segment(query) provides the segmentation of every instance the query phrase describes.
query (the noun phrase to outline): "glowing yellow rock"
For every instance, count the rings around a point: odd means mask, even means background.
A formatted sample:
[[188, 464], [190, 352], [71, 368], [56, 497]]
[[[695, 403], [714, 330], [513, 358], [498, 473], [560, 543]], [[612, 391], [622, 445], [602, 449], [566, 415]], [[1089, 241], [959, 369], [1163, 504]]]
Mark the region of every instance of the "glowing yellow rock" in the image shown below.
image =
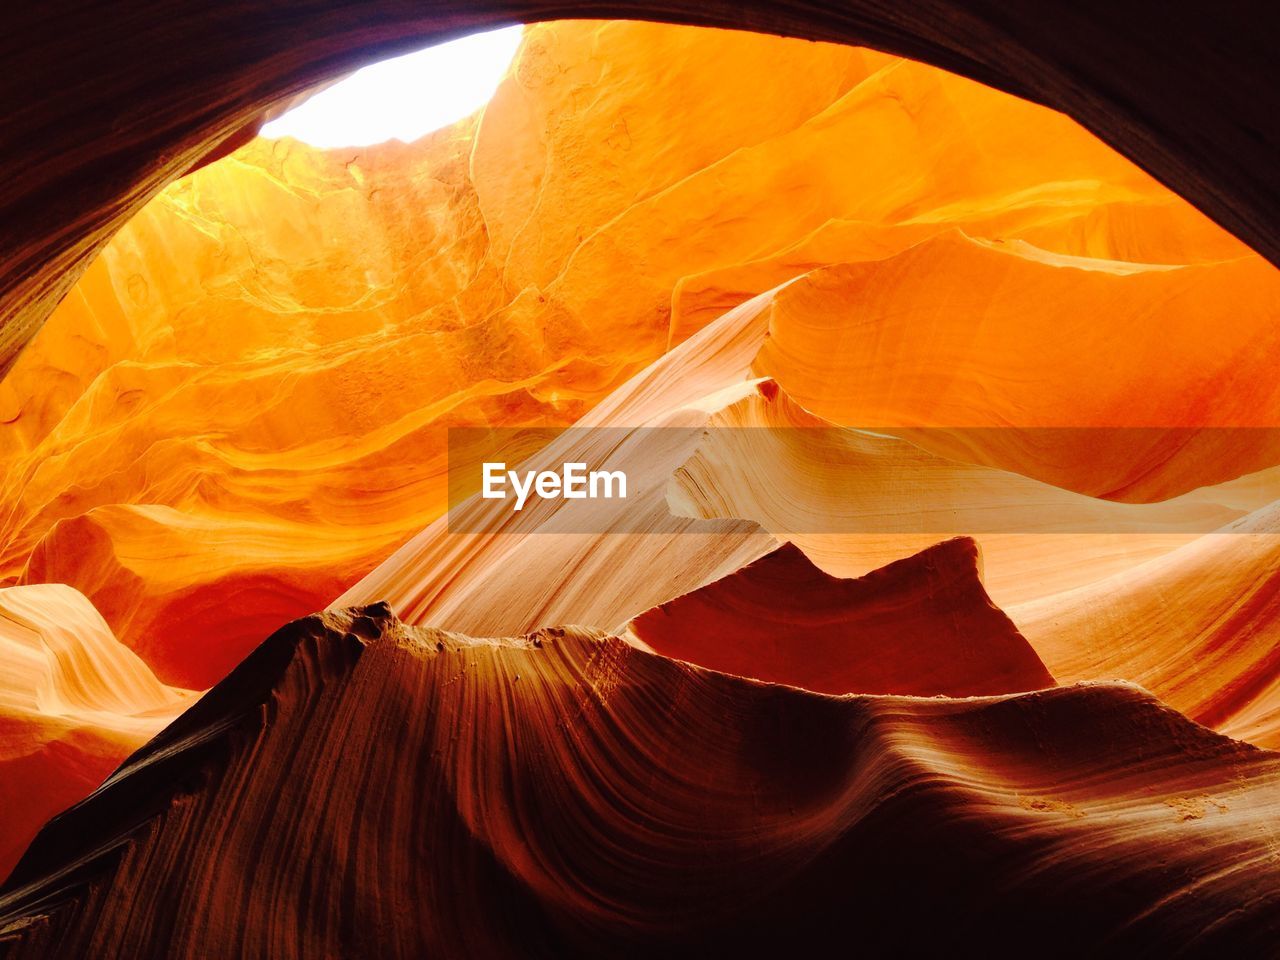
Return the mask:
[[0, 879], [7, 875], [29, 840], [50, 817], [90, 792], [121, 761], [193, 702], [194, 692], [163, 686], [144, 662], [116, 640], [105, 621], [82, 595], [62, 584], [0, 588], [0, 728], [0, 802], [5, 814], [0, 820]]

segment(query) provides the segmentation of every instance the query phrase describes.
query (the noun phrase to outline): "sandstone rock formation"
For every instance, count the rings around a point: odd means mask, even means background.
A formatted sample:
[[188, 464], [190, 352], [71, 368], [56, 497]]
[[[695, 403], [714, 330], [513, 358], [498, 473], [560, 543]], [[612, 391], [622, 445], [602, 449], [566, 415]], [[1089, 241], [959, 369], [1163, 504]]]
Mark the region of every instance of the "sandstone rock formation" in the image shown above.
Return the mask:
[[0, 588], [0, 738], [0, 806], [5, 810], [0, 835], [0, 875], [6, 875], [34, 835], [50, 817], [87, 795], [126, 757], [194, 701], [194, 693], [161, 685], [144, 662], [116, 640], [105, 622], [85, 597], [62, 584]]
[[[0, 96], [10, 109], [0, 166], [0, 221], [7, 225], [0, 252], [0, 371], [4, 370], [111, 235], [173, 178], [245, 141], [263, 116], [313, 86], [364, 62], [473, 29], [505, 23], [600, 14], [597, 10], [533, 0], [478, 0], [464, 6], [429, 7], [393, 0], [286, 8], [256, 0], [210, 11], [201, 3], [137, 0], [126, 17], [104, 17], [100, 10], [61, 0], [40, 10], [7, 10], [1, 51], [8, 66]], [[1075, 3], [1062, 0], [1015, 9], [993, 2], [882, 3], [877, 0], [806, 3], [766, 0], [665, 3], [619, 0], [608, 9], [611, 16], [652, 17], [870, 46], [921, 59], [1067, 112], [1276, 261], [1275, 105], [1275, 14], [1264, 4], [1242, 3], [1211, 9], [1196, 5]], [[1160, 24], [1161, 44], [1150, 43], [1152, 24]]]
[[643, 613], [628, 624], [628, 636], [652, 651], [740, 676], [788, 684], [817, 692], [967, 697], [1046, 688], [1056, 683], [1010, 620], [991, 603], [980, 583], [977, 545], [969, 538], [956, 538], [854, 580], [838, 580], [817, 569], [797, 547], [789, 544], [722, 579]]
[[[279, 49], [299, 10], [276, 8], [248, 47], [236, 27], [255, 5], [161, 23], [143, 3], [126, 37], [103, 36], [102, 61], [205, 27], [192, 56], [84, 73], [75, 107], [32, 100], [10, 124], [30, 141], [24, 173], [0, 180], [0, 211], [26, 233], [0, 243], [0, 369], [101, 249], [0, 386], [0, 803], [0, 874], [24, 854], [0, 893], [0, 957], [780, 955], [842, 940], [872, 955], [1040, 949], [1051, 955], [1261, 955], [1275, 943], [1280, 663], [1276, 656], [1280, 410], [1274, 191], [1255, 109], [1221, 85], [1256, 56], [1236, 10], [1205, 26], [1185, 11], [1161, 11], [1171, 43], [1119, 69], [1130, 33], [1105, 44], [1080, 24], [1128, 24], [1115, 10], [986, 11], [749, 3], [695, 14], [831, 40], [866, 37], [1065, 108], [1255, 245], [1255, 251], [1063, 114], [927, 65], [861, 47], [642, 23], [577, 21], [530, 26], [509, 73], [485, 110], [417, 142], [332, 151], [250, 138], [259, 118], [369, 50], [488, 14], [331, 3]], [[588, 524], [572, 502], [538, 499], [524, 509], [451, 489], [446, 473], [474, 454], [445, 444], [461, 425], [501, 432], [526, 468], [581, 462], [627, 472], [634, 493]], [[1187, 87], [1186, 52], [1225, 34], [1238, 60]], [[52, 97], [89, 53], [76, 35], [71, 56], [33, 73]], [[122, 105], [109, 134], [59, 150], [61, 138], [94, 129], [100, 97]]]
[[[949, 536], [972, 534], [982, 540], [985, 586], [1001, 606], [1026, 602], [1101, 579], [1109, 570], [1129, 570], [1147, 557], [1168, 552], [1271, 505], [1280, 493], [1280, 470], [1271, 468], [1155, 503], [1130, 505], [1081, 495], [1008, 471], [943, 457], [901, 437], [905, 436], [937, 446], [960, 441], [999, 441], [985, 448], [1019, 452], [1033, 465], [1092, 439], [1095, 447], [1128, 439], [1133, 452], [1148, 453], [1151, 439], [1196, 439], [1198, 431], [1070, 429], [896, 430], [900, 436], [838, 426], [803, 409], [772, 380], [760, 380], [756, 389], [718, 410], [692, 455], [673, 472], [666, 497], [672, 512], [687, 517], [748, 519], [776, 537], [793, 541], [826, 570], [854, 577]], [[807, 296], [808, 276], [774, 297], [775, 304], [790, 293]], [[1144, 461], [1153, 479], [1172, 463], [1153, 458]], [[1092, 470], [1098, 465], [1090, 457], [1076, 461]]]
[[[1097, 436], [1036, 451], [999, 428], [976, 450], [930, 432], [939, 453], [1017, 471], [1071, 489], [1130, 500], [1159, 499], [1256, 470], [1280, 460], [1274, 437], [1227, 449], [1218, 427], [1269, 425], [1278, 400], [1266, 392], [1277, 270], [1063, 116], [933, 68], [856, 48], [645, 24], [579, 22], [532, 27], [507, 79], [482, 114], [416, 143], [322, 152], [293, 142], [256, 142], [174, 184], [115, 237], [0, 387], [0, 450], [10, 463], [0, 491], [0, 573], [8, 583], [66, 582], [83, 591], [167, 683], [208, 687], [278, 623], [321, 607], [444, 511], [444, 433], [454, 425], [570, 425], [654, 359], [749, 298], [806, 274], [810, 280], [775, 297], [756, 373], [770, 375], [814, 414], [854, 427], [1168, 427], [1140, 449], [1125, 435], [1096, 457]], [[1152, 374], [1139, 389], [1110, 374], [1120, 344], [1099, 316], [1117, 317]], [[1230, 333], [1207, 358], [1196, 335], [1202, 322]], [[666, 596], [649, 595], [604, 622], [612, 628]], [[535, 627], [536, 622], [461, 625], [482, 634]]]
[[1133, 685], [1096, 684], [985, 698], [828, 697], [685, 666], [585, 628], [549, 629], [520, 638], [477, 640], [437, 630], [404, 627], [381, 605], [310, 617], [279, 630], [190, 711], [134, 756], [92, 797], [50, 824], [31, 847], [0, 898], [0, 940], [7, 956], [197, 957], [217, 948], [238, 955], [514, 956], [703, 955], [711, 948], [754, 956], [778, 949], [806, 951], [852, 935], [867, 952], [927, 952], [973, 942], [1005, 954], [1052, 925], [1051, 956], [1106, 945], [1204, 956], [1265, 951], [1278, 933], [1273, 823], [1280, 784], [1277, 757], [1199, 728]]
[[[822, 269], [777, 307], [759, 369], [772, 374], [805, 409], [836, 422], [867, 428], [993, 428], [938, 447], [939, 452], [1008, 469], [1090, 495], [1140, 502], [1158, 500], [1274, 465], [1280, 458], [1275, 427], [1280, 421], [1280, 392], [1262, 370], [1278, 347], [1273, 308], [1280, 293], [1280, 271], [1257, 257], [1205, 263], [1131, 262], [1116, 251], [1088, 257], [1066, 256], [1021, 242], [998, 243], [951, 233], [918, 244], [897, 256]], [[1077, 428], [1054, 438], [1053, 444], [1034, 444], [1037, 428]], [[943, 434], [930, 429], [925, 442], [936, 446]], [[1216, 331], [1211, 345], [1205, 342], [1205, 328]], [[1140, 367], [1142, 376], [1116, 375]]]
[[1275, 503], [1225, 527], [1223, 532], [1202, 536], [1173, 551], [1088, 584], [1009, 608], [1046, 660], [1066, 678], [1120, 676], [1139, 682], [1193, 719], [1235, 737], [1274, 749], [1280, 747], [1280, 660], [1277, 655], [1277, 584], [1280, 520]]

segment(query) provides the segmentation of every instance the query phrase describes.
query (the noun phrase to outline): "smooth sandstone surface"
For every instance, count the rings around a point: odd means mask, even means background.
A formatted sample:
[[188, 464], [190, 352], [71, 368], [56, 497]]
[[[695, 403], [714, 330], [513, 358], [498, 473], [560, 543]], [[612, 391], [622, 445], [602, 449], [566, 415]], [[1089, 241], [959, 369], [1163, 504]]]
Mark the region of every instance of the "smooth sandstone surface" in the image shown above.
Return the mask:
[[[126, 16], [106, 17], [97, 7], [57, 0], [37, 11], [20, 6], [6, 12], [0, 50], [9, 68], [0, 82], [9, 133], [0, 147], [0, 250], [0, 373], [6, 369], [113, 234], [173, 179], [245, 143], [263, 120], [307, 90], [373, 60], [484, 27], [602, 13], [569, 0], [483, 0], [429, 7], [403, 0], [338, 0], [283, 8], [272, 0], [242, 0], [212, 8], [194, 0], [134, 0]], [[662, 19], [873, 47], [928, 62], [1067, 113], [1275, 262], [1280, 262], [1276, 227], [1280, 198], [1275, 181], [1276, 17], [1267, 4], [1245, 2], [1210, 8], [1193, 4], [1117, 4], [1055, 0], [1014, 8], [997, 0], [838, 0], [664, 0], [614, 0], [610, 16]], [[1161, 44], [1150, 44], [1152, 24], [1159, 24]]]
[[[861, 428], [974, 428], [948, 443], [942, 431], [916, 432], [922, 442], [945, 454], [1010, 469], [1081, 493], [1134, 502], [1162, 500], [1280, 462], [1280, 394], [1265, 370], [1280, 347], [1273, 316], [1280, 297], [1280, 271], [1258, 258], [1177, 265], [1067, 256], [1022, 242], [999, 242], [955, 232], [933, 238], [891, 258], [825, 267], [778, 306], [759, 369], [772, 374], [799, 404], [828, 419]], [[1054, 428], [1076, 428], [1076, 433], [1044, 438]]]
[[[508, 77], [483, 113], [413, 144], [321, 152], [293, 142], [254, 142], [171, 186], [113, 240], [0, 387], [0, 452], [5, 457], [0, 574], [8, 583], [65, 582], [84, 592], [166, 681], [205, 688], [281, 621], [320, 607], [444, 511], [444, 438], [449, 425], [572, 424], [637, 371], [738, 304], [800, 275], [826, 270], [773, 306], [769, 341], [756, 364], [806, 407], [834, 421], [856, 426], [1125, 425], [1186, 427], [1267, 423], [1275, 403], [1238, 370], [1267, 362], [1277, 270], [1064, 116], [936, 69], [867, 50], [738, 33], [632, 23], [571, 22], [531, 27]], [[963, 455], [1085, 492], [1152, 500], [1271, 465], [1274, 447], [1223, 452], [1210, 435], [1153, 471], [1167, 451], [1059, 449], [1052, 458], [999, 444]], [[1134, 360], [1161, 377], [1136, 399], [1114, 371], [1118, 328], [1152, 354]], [[1195, 325], [1218, 313], [1233, 335], [1205, 359]]]
[[637, 650], [619, 638], [582, 628], [548, 629], [517, 638], [481, 639], [403, 625], [381, 605], [333, 612], [286, 626], [87, 800], [43, 831], [0, 896], [0, 931], [8, 956], [198, 957], [212, 944], [243, 955], [507, 956], [698, 955], [721, 948], [749, 956], [818, 948], [843, 935], [870, 952], [926, 952], [971, 943], [1013, 952], [1072, 908], [1046, 952], [1058, 956], [1099, 944], [1206, 956], [1266, 950], [1277, 934], [1274, 815], [1280, 792], [1278, 757], [1199, 728], [1131, 684], [1084, 684], [1024, 694], [964, 699], [822, 695], [708, 671]]
[[1273, 503], [1212, 534], [1197, 539], [1173, 551], [1080, 587], [1010, 607], [1010, 612], [1045, 659], [1065, 678], [1123, 676], [1142, 684], [1189, 717], [1232, 736], [1274, 749], [1280, 747], [1280, 660], [1277, 656], [1277, 578], [1280, 561], [1280, 517]]
[[[943, 457], [911, 441], [948, 439], [950, 431], [897, 431], [901, 436], [840, 426], [806, 411], [773, 380], [761, 379], [756, 388], [721, 408], [708, 422], [711, 429], [671, 475], [666, 498], [673, 513], [687, 517], [752, 519], [777, 538], [791, 540], [828, 572], [854, 577], [951, 536], [973, 535], [982, 543], [984, 585], [1001, 607], [1056, 594], [1182, 546], [1272, 504], [1280, 491], [1280, 470], [1271, 468], [1150, 504], [1119, 503], [1071, 492], [1011, 471]], [[1059, 434], [1045, 430], [955, 431], [965, 440], [1016, 434], [1011, 449], [1054, 457], [1062, 448]], [[802, 278], [772, 298], [775, 305], [792, 294], [804, 299], [811, 278]], [[1096, 444], [1116, 438], [1105, 431], [1071, 431], [1065, 438], [1073, 442], [1097, 432]], [[1152, 433], [1121, 431], [1119, 437], [1150, 441]], [[769, 342], [757, 327], [760, 345]]]
[[195, 700], [194, 692], [161, 685], [147, 665], [114, 637], [103, 619], [83, 595], [62, 584], [0, 588], [0, 727], [0, 804], [4, 811], [0, 840], [0, 876], [7, 875], [28, 843], [48, 819], [92, 791], [129, 753], [138, 748]]
[[[867, 950], [936, 950], [978, 938], [1012, 948], [1073, 912], [1055, 949], [1248, 954], [1275, 942], [1276, 768], [1280, 697], [1275, 635], [1277, 269], [1064, 116], [915, 62], [856, 48], [648, 24], [573, 22], [530, 27], [511, 71], [483, 112], [415, 143], [335, 151], [253, 140], [171, 185], [113, 239], [0, 386], [0, 643], [8, 671], [0, 696], [0, 794], [19, 814], [0, 825], [0, 872], [52, 815], [0, 896], [0, 956], [204, 956], [217, 949], [280, 955], [541, 955], [774, 953], [856, 930]], [[532, 465], [578, 460], [629, 471], [650, 492], [620, 508], [613, 529], [583, 533], [561, 503], [539, 502], [522, 513], [473, 497], [454, 508], [475, 533], [453, 533], [444, 514], [449, 426], [539, 427], [580, 426], [532, 456]], [[986, 529], [993, 508], [1019, 529]]]
[[834, 578], [814, 566], [797, 546], [788, 544], [718, 581], [645, 612], [627, 624], [628, 635], [655, 652], [740, 676], [788, 684], [819, 692], [964, 697], [1043, 689], [1056, 683], [1014, 624], [990, 600], [981, 586], [977, 545], [969, 538], [955, 538], [851, 581]]

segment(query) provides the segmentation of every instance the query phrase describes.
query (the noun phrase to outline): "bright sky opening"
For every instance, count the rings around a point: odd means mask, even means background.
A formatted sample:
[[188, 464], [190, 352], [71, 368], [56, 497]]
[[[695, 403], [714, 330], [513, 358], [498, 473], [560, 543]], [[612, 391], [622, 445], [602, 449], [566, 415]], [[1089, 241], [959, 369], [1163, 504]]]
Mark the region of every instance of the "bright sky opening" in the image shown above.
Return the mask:
[[289, 136], [320, 148], [368, 145], [394, 139], [409, 142], [448, 125], [477, 110], [489, 100], [514, 56], [523, 28], [519, 25], [472, 35], [364, 67], [343, 80], [323, 90], [294, 109], [263, 126], [259, 135], [270, 138]]

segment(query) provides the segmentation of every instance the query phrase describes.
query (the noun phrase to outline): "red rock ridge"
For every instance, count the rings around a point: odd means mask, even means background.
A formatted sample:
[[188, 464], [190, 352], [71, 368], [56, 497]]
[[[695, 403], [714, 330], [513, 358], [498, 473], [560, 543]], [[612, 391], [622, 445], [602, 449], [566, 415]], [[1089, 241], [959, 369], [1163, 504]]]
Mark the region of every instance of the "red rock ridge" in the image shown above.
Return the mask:
[[833, 577], [815, 567], [798, 547], [788, 544], [720, 580], [647, 611], [629, 622], [629, 632], [655, 652], [729, 673], [833, 694], [858, 693], [964, 697], [1033, 690], [1055, 685], [1051, 675], [1009, 618], [991, 603], [979, 579], [977, 544], [970, 538], [954, 538], [853, 580]]

